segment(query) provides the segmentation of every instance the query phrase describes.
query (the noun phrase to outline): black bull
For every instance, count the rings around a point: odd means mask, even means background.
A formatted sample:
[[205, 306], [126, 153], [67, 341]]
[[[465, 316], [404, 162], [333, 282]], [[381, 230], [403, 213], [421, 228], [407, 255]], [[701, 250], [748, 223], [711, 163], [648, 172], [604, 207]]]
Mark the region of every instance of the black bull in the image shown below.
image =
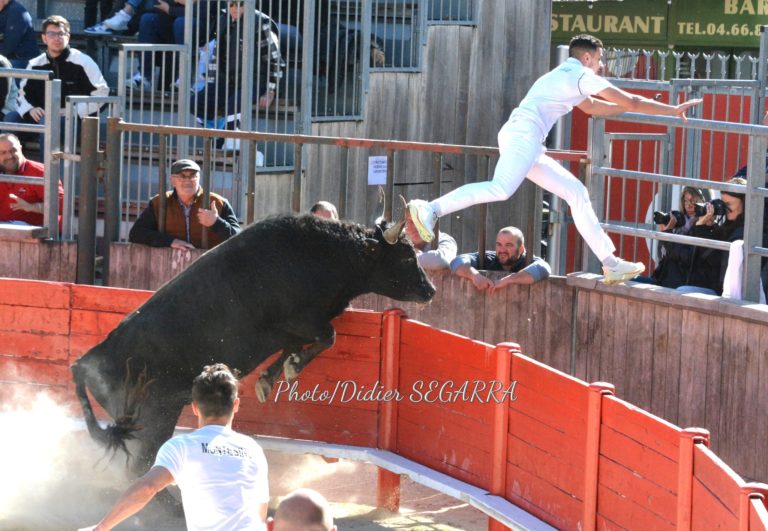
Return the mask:
[[[126, 449], [126, 439], [136, 439], [134, 470], [139, 473], [150, 467], [160, 445], [171, 436], [182, 408], [190, 401], [191, 382], [207, 363], [222, 362], [247, 374], [275, 352], [283, 353], [262, 375], [256, 389], [261, 399], [265, 398], [282, 369], [288, 378], [294, 377], [310, 360], [334, 343], [335, 332], [329, 321], [341, 314], [353, 297], [370, 292], [405, 301], [428, 302], [436, 291], [417, 263], [414, 248], [401, 236], [402, 222], [385, 232], [383, 226], [370, 229], [349, 223], [328, 221], [312, 216], [277, 216], [257, 223], [205, 254], [122, 321], [106, 338], [74, 363], [71, 368], [90, 436], [113, 450]], [[104, 430], [96, 421], [86, 388], [116, 422]]]

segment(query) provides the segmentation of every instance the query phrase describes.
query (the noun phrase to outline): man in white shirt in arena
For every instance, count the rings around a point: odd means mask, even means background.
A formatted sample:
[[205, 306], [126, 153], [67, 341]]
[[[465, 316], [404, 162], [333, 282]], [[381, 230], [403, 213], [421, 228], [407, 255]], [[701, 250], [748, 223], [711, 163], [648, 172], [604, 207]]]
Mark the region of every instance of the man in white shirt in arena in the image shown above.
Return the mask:
[[192, 432], [175, 436], [162, 445], [152, 468], [128, 488], [103, 520], [92, 529], [99, 531], [109, 530], [142, 509], [157, 493], [175, 482], [180, 488], [187, 530], [212, 530], [265, 529], [269, 497], [267, 462], [261, 447], [250, 437], [233, 431], [231, 427], [234, 415], [239, 410], [238, 379], [225, 364], [215, 364], [205, 367], [202, 373], [195, 378], [192, 389], [192, 409], [198, 420], [198, 429]]

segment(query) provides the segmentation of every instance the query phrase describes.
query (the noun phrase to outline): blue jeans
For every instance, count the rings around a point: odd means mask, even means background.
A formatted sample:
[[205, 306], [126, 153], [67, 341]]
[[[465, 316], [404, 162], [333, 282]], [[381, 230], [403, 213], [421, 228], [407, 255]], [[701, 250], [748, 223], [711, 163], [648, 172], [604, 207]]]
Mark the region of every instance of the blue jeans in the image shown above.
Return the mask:
[[133, 9], [135, 14], [140, 11], [148, 11], [152, 10], [157, 0], [126, 0], [124, 3], [130, 5]]
[[676, 288], [676, 292], [685, 294], [692, 293], [699, 293], [711, 295], [719, 295], [713, 290], [708, 288], [696, 286], [688, 285], [684, 285]]
[[[149, 12], [142, 15], [139, 23], [138, 42], [145, 44], [161, 44], [165, 43], [174, 44], [184, 44], [184, 17], [177, 17], [173, 19], [165, 14]], [[151, 79], [154, 69], [154, 53], [148, 52], [143, 55], [142, 65], [139, 66], [139, 71], [145, 79]], [[172, 40], [168, 38], [172, 35]]]

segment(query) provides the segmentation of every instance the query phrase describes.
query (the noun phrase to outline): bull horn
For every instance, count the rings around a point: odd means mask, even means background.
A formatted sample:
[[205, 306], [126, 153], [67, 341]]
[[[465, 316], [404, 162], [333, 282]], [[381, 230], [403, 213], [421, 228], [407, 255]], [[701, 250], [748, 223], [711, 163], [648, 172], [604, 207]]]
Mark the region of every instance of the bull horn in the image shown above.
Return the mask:
[[386, 211], [386, 197], [385, 192], [383, 186], [379, 185], [378, 189], [379, 201], [382, 205], [382, 213], [379, 219], [385, 219]]
[[387, 243], [392, 244], [396, 243], [404, 227], [405, 223], [405, 217], [401, 220], [393, 225], [388, 229], [384, 232], [384, 238]]

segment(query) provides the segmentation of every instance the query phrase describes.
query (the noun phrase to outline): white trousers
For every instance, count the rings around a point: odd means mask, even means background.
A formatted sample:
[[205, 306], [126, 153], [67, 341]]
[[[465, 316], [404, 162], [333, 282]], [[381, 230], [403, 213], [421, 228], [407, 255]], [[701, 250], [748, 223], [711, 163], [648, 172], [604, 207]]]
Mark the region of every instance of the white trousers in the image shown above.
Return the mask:
[[590, 248], [601, 261], [614, 254], [615, 248], [612, 241], [603, 230], [592, 208], [587, 190], [581, 182], [561, 165], [547, 155], [544, 148], [538, 140], [538, 134], [528, 126], [508, 122], [499, 133], [500, 158], [496, 166], [492, 180], [466, 184], [435, 200], [430, 203], [437, 215], [442, 216], [478, 204], [506, 200], [513, 194], [526, 177], [538, 185], [566, 201], [570, 207], [576, 227]]

